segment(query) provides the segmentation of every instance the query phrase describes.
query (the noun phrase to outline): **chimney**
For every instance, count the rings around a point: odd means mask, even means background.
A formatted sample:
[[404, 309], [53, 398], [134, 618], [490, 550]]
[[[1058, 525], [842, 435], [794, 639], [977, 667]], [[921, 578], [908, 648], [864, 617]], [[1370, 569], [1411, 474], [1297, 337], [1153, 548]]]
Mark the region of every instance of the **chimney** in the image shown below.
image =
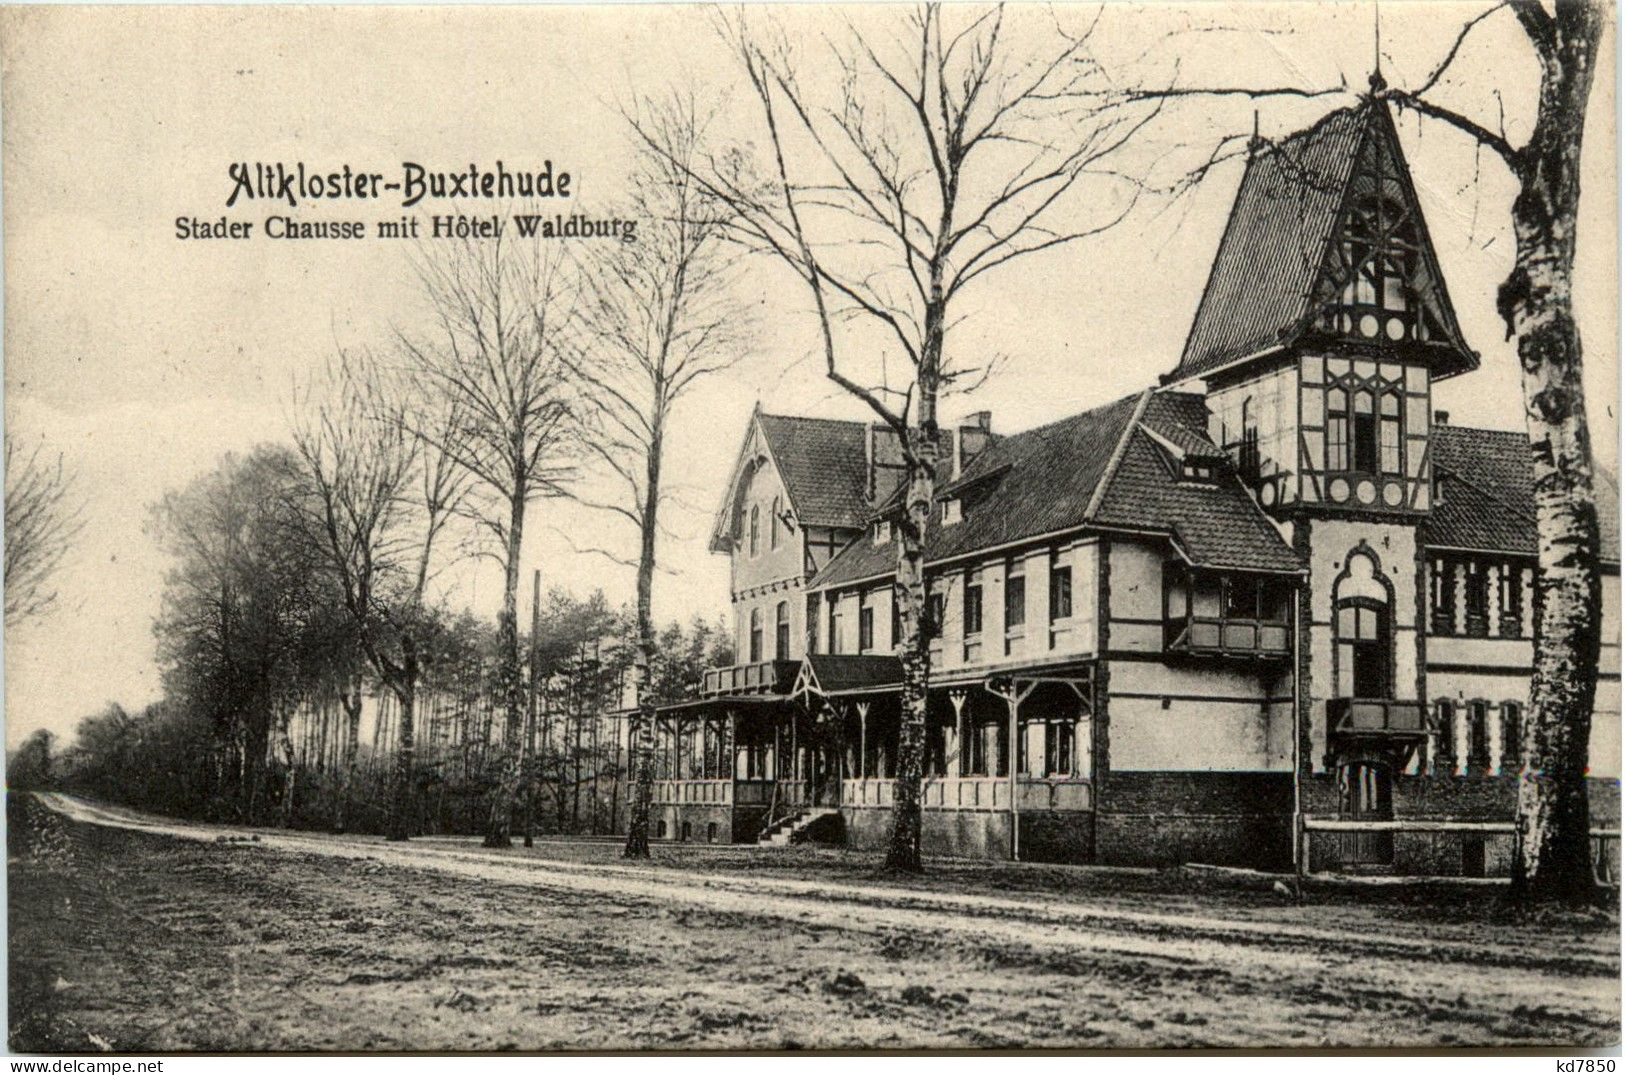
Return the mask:
[[1446, 410], [1439, 409], [1434, 411], [1433, 419], [1435, 424], [1440, 425], [1447, 425], [1449, 422], [1449, 412]]
[[967, 416], [960, 422], [953, 439], [953, 461], [952, 474], [957, 478], [986, 447], [991, 439], [991, 411], [979, 411]]
[[900, 440], [896, 431], [885, 425], [873, 423], [868, 426], [865, 438], [866, 452], [866, 495], [870, 504], [879, 504], [889, 500], [903, 482], [906, 473]]

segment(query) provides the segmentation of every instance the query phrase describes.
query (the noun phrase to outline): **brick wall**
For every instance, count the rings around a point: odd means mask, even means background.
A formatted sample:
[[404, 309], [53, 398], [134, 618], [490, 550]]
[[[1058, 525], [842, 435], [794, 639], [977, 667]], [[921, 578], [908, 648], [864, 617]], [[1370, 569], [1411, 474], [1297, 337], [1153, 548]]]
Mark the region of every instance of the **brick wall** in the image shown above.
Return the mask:
[[1110, 792], [1100, 800], [1096, 828], [1096, 860], [1104, 864], [1150, 866], [1195, 862], [1280, 870], [1291, 863], [1292, 780], [1287, 773], [1188, 772], [1114, 772]]

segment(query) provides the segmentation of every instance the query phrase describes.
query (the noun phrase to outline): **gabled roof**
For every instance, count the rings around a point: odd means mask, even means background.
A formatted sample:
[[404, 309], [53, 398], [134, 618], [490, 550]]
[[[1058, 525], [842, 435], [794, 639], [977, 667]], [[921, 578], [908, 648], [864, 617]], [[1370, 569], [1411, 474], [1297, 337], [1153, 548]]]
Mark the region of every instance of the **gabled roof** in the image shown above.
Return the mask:
[[1290, 344], [1306, 334], [1317, 311], [1316, 292], [1329, 262], [1330, 244], [1341, 221], [1356, 164], [1372, 149], [1397, 165], [1399, 185], [1416, 218], [1426, 270], [1434, 281], [1442, 327], [1449, 339], [1422, 346], [1440, 359], [1438, 374], [1459, 372], [1477, 362], [1460, 336], [1387, 107], [1380, 99], [1369, 99], [1356, 106], [1333, 111], [1311, 127], [1252, 152], [1178, 366], [1165, 380], [1171, 383], [1208, 375], [1240, 360]]
[[867, 460], [864, 440], [868, 427], [861, 422], [759, 413], [758, 419], [801, 526], [862, 527], [871, 510], [866, 501]]
[[737, 501], [750, 474], [763, 455], [769, 458], [779, 475], [799, 525], [862, 528], [872, 510], [865, 500], [867, 481], [866, 426], [862, 422], [767, 414], [756, 408], [713, 525], [710, 547], [713, 552], [729, 551]]
[[[1200, 396], [1186, 393], [1145, 391], [1036, 429], [1006, 436], [979, 456], [965, 474], [963, 520], [950, 526], [934, 523], [928, 535], [926, 556], [928, 564], [1091, 525], [1166, 533], [1187, 557], [1201, 565], [1295, 572], [1302, 566], [1234, 477], [1226, 473], [1214, 484], [1180, 481], [1155, 440], [1139, 425], [1143, 420], [1193, 445], [1207, 442], [1205, 405]], [[812, 589], [893, 574], [897, 553], [895, 545], [861, 538], [835, 557], [808, 585]]]
[[[1443, 497], [1434, 501], [1422, 533], [1427, 547], [1487, 551], [1533, 557], [1537, 551], [1532, 470], [1526, 434], [1435, 423], [1431, 435], [1431, 458], [1436, 475], [1443, 478]], [[1619, 500], [1617, 481], [1599, 467], [1595, 483], [1602, 560], [1616, 564], [1620, 561]]]
[[792, 693], [808, 691], [826, 696], [895, 687], [902, 682], [902, 667], [900, 659], [893, 655], [880, 654], [846, 655], [811, 654], [805, 657]]
[[1137, 529], [1152, 529], [1169, 533], [1177, 550], [1188, 562], [1207, 568], [1292, 573], [1302, 569], [1301, 562], [1233, 474], [1225, 473], [1213, 483], [1177, 481], [1155, 440], [1146, 434], [1146, 428], [1181, 430], [1187, 442], [1212, 444], [1205, 435], [1196, 433], [1206, 422], [1206, 405], [1199, 395], [1164, 391], [1153, 395], [1141, 427], [1131, 431], [1127, 449], [1111, 478], [1093, 522], [1098, 525]]

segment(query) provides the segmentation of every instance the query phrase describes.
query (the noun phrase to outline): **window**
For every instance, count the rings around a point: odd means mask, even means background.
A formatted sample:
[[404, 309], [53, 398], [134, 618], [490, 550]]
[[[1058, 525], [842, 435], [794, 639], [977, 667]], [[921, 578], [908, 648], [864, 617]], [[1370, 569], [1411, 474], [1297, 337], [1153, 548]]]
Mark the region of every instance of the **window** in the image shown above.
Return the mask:
[[858, 653], [867, 653], [874, 648], [874, 611], [868, 600], [868, 595], [860, 596]]
[[1181, 475], [1182, 479], [1196, 482], [1211, 483], [1215, 481], [1217, 476], [1217, 471], [1211, 461], [1204, 459], [1186, 458], [1182, 464]]
[[1469, 559], [1465, 564], [1464, 588], [1465, 606], [1465, 631], [1468, 635], [1481, 637], [1487, 634], [1488, 607], [1488, 579], [1483, 563]]
[[1327, 471], [1345, 471], [1349, 469], [1348, 448], [1348, 395], [1344, 389], [1334, 388], [1327, 391], [1326, 466]]
[[1435, 774], [1449, 774], [1454, 772], [1456, 746], [1453, 702], [1448, 699], [1441, 699], [1436, 703], [1434, 716], [1433, 739], [1435, 754], [1433, 767]]
[[1025, 579], [1023, 574], [1007, 574], [1004, 592], [1004, 622], [1006, 630], [1013, 630], [1025, 625]]
[[874, 525], [873, 536], [873, 544], [878, 545], [883, 545], [890, 542], [892, 535], [892, 523], [888, 520], [877, 520]]
[[1258, 575], [1232, 574], [1192, 569], [1178, 561], [1164, 565], [1165, 646], [1172, 651], [1218, 651], [1242, 654], [1286, 654], [1290, 644], [1288, 625], [1293, 586], [1289, 580]]
[[1049, 617], [1052, 622], [1071, 618], [1073, 614], [1072, 581], [1072, 570], [1070, 565], [1061, 565], [1052, 563], [1050, 569]]
[[1490, 749], [1488, 722], [1488, 703], [1483, 701], [1473, 701], [1468, 704], [1468, 743], [1467, 768], [1469, 773], [1478, 774], [1486, 773], [1489, 769]]
[[968, 636], [979, 635], [982, 629], [983, 610], [982, 589], [979, 577], [967, 576], [963, 600], [963, 614], [964, 634]]
[[1383, 699], [1389, 697], [1390, 682], [1389, 667], [1389, 649], [1386, 624], [1387, 608], [1366, 598], [1351, 598], [1339, 603], [1334, 622], [1337, 646], [1339, 695], [1343, 697], [1366, 699]]
[[769, 521], [770, 548], [776, 550], [780, 546], [781, 514], [781, 500], [775, 497], [772, 503], [772, 509]]
[[1380, 461], [1381, 473], [1389, 475], [1401, 475], [1403, 470], [1402, 453], [1402, 437], [1399, 412], [1400, 401], [1397, 393], [1387, 392], [1380, 397]]
[[1513, 562], [1503, 562], [1499, 569], [1499, 632], [1504, 637], [1521, 637], [1523, 633], [1522, 613], [1523, 609], [1523, 570], [1520, 564]]
[[829, 598], [828, 615], [828, 637], [829, 641], [828, 652], [833, 655], [842, 653], [844, 648], [844, 640], [842, 636], [842, 619], [839, 602], [836, 595], [831, 594]]
[[946, 612], [946, 593], [935, 589], [930, 593], [928, 607], [928, 622], [924, 626], [929, 638], [937, 638], [941, 637], [944, 627]]
[[1501, 712], [1502, 752], [1500, 773], [1510, 775], [1520, 772], [1522, 761], [1522, 741], [1521, 708], [1519, 704], [1514, 702], [1502, 703]]
[[761, 608], [754, 608], [750, 610], [749, 625], [749, 641], [748, 650], [750, 663], [760, 662], [762, 658], [763, 628]]
[[1434, 558], [1430, 564], [1430, 605], [1431, 629], [1434, 634], [1452, 634], [1455, 629], [1455, 579], [1454, 564], [1445, 558]]
[[781, 601], [776, 606], [775, 660], [788, 660], [790, 656], [790, 618], [788, 601]]
[[902, 641], [902, 621], [901, 617], [902, 595], [894, 586], [891, 596], [890, 637], [891, 648], [895, 649]]
[[1374, 403], [1372, 393], [1362, 390], [1354, 393], [1352, 418], [1350, 424], [1350, 439], [1352, 443], [1353, 470], [1363, 473], [1375, 473], [1377, 469], [1377, 437], [1376, 420], [1373, 410]]
[[956, 497], [943, 500], [941, 516], [943, 525], [950, 525], [960, 522], [962, 517], [962, 508], [960, 499]]
[[1058, 721], [1045, 724], [1045, 763], [1047, 775], [1068, 776], [1073, 775], [1074, 727], [1071, 721]]
[[1239, 576], [1228, 579], [1224, 591], [1224, 617], [1234, 619], [1258, 617], [1259, 580], [1255, 577], [1247, 576]]
[[818, 629], [819, 625], [819, 596], [810, 594], [807, 598], [805, 627], [806, 631], [806, 653], [811, 654], [816, 654], [820, 652], [819, 647]]
[[749, 524], [749, 555], [754, 558], [759, 554], [759, 507], [754, 505], [750, 509]]

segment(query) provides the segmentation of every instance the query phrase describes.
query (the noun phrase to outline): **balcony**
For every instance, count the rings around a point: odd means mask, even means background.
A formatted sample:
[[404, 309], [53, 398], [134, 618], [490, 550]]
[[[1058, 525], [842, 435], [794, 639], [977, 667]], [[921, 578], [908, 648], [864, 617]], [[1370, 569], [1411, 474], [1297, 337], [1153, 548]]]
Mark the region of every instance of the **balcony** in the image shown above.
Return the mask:
[[1422, 707], [1418, 702], [1381, 699], [1341, 698], [1328, 700], [1327, 711], [1329, 728], [1333, 736], [1379, 739], [1411, 739], [1424, 737], [1426, 733]]
[[1207, 655], [1251, 657], [1284, 657], [1290, 653], [1290, 631], [1287, 623], [1283, 621], [1192, 616], [1187, 619], [1171, 621], [1168, 626], [1168, 650], [1173, 652]]
[[704, 672], [701, 687], [701, 696], [707, 698], [725, 695], [746, 694], [788, 694], [800, 666], [800, 662], [787, 660], [770, 660], [709, 669]]
[[1164, 574], [1165, 646], [1168, 652], [1205, 656], [1276, 659], [1289, 656], [1291, 649], [1291, 606], [1295, 590], [1292, 578], [1237, 572], [1219, 572], [1190, 568], [1176, 562], [1167, 565]]

